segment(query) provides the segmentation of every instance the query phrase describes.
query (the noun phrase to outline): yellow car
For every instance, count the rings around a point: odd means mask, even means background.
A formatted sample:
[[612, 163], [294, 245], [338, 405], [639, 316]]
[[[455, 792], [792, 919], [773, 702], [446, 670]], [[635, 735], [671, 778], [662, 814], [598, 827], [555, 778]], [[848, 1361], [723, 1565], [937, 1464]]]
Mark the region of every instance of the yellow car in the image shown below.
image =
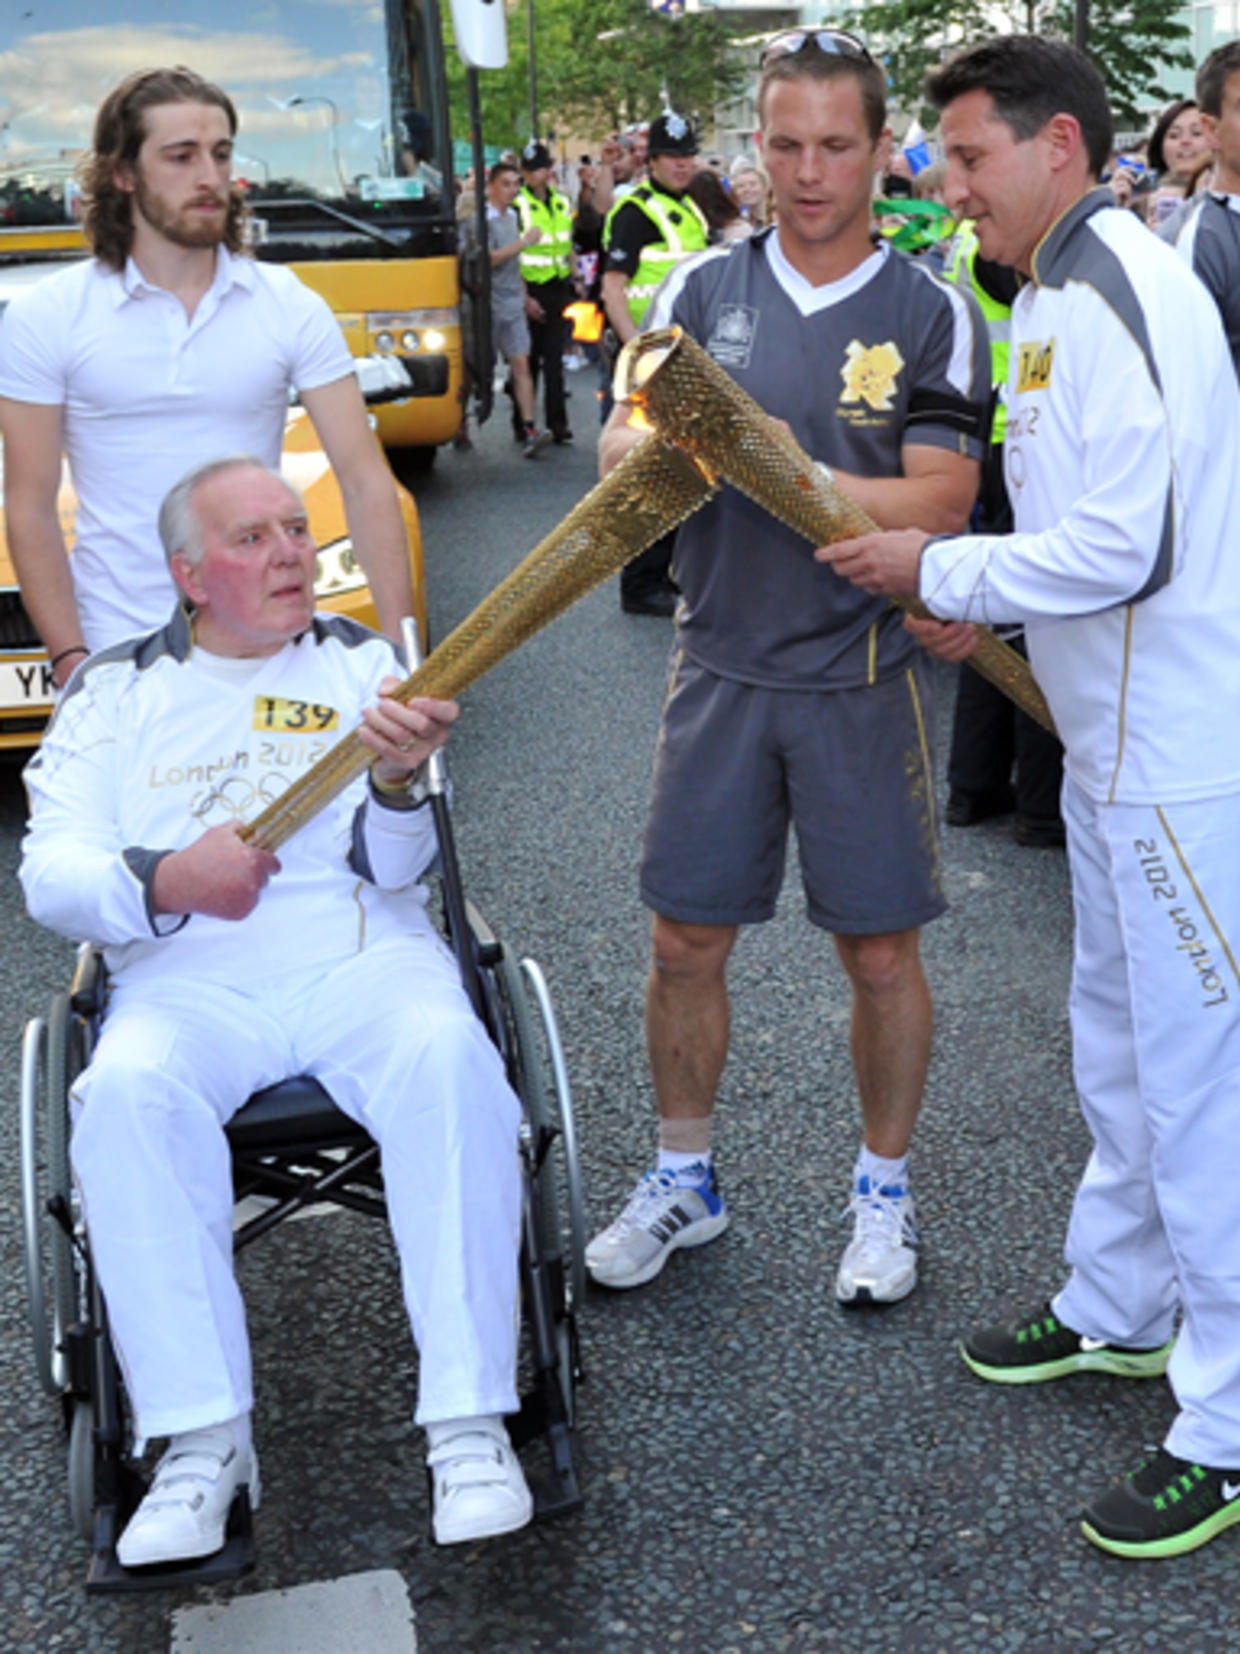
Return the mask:
[[[312, 532], [319, 549], [316, 577], [317, 605], [374, 627], [377, 618], [365, 577], [353, 550], [340, 491], [309, 417], [301, 408], [291, 408], [286, 424], [281, 470], [305, 497]], [[0, 750], [36, 746], [54, 702], [49, 662], [24, 608], [4, 535], [3, 503], [0, 495]], [[424, 565], [417, 507], [410, 493], [396, 485], [409, 543], [417, 619], [424, 646], [427, 635]], [[71, 546], [76, 500], [66, 474], [59, 497], [59, 520]]]

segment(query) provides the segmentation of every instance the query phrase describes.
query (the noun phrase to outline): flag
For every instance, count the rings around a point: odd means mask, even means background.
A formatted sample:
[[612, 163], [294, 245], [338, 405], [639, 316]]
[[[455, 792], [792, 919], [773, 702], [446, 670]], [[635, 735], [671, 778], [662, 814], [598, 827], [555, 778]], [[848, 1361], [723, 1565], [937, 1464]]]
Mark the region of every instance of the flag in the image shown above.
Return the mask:
[[931, 165], [932, 159], [928, 139], [920, 122], [914, 121], [909, 128], [902, 142], [902, 152], [908, 162], [911, 171], [915, 177]]

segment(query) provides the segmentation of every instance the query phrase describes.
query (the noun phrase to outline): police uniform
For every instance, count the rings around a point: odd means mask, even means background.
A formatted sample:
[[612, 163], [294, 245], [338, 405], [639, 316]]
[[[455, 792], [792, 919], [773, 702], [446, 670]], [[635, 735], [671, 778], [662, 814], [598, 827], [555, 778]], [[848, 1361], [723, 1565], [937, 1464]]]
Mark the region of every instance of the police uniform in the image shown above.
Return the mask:
[[[622, 273], [629, 279], [624, 295], [631, 320], [639, 329], [657, 291], [681, 262], [706, 249], [710, 230], [700, 209], [688, 194], [674, 192], [652, 180], [641, 184], [615, 203], [604, 222], [602, 270]], [[623, 568], [620, 577], [621, 604], [632, 612], [671, 613], [673, 588], [668, 579], [675, 536], [667, 534]], [[650, 125], [647, 153], [653, 158], [661, 154], [697, 155], [698, 147], [693, 125], [677, 114], [667, 112]]]
[[232, 1182], [223, 1125], [252, 1092], [295, 1073], [314, 1073], [344, 1113], [362, 1122], [378, 1142], [410, 1323], [420, 1351], [418, 1422], [507, 1413], [516, 1406], [519, 1105], [462, 988], [454, 962], [428, 921], [420, 877], [437, 850], [430, 812], [353, 783], [280, 850], [280, 869], [244, 920], [155, 914], [150, 893], [158, 861], [216, 824], [251, 818], [353, 727], [399, 661], [387, 641], [340, 617], [318, 616], [308, 631], [267, 658], [224, 659], [195, 647], [185, 613], [160, 631], [97, 653], [75, 673], [26, 778], [33, 808], [20, 873], [32, 917], [64, 935], [102, 943], [111, 975], [109, 1010], [92, 1062], [73, 1087], [72, 1161], [90, 1223], [92, 1244], [141, 1437], [172, 1435], [229, 1420], [252, 1409], [250, 1350], [232, 1260]]
[[921, 557], [920, 595], [938, 617], [1025, 624], [1030, 660], [1066, 746], [1064, 805], [1077, 922], [1071, 1008], [1076, 1083], [1094, 1147], [1076, 1196], [1066, 1247], [1072, 1275], [1052, 1307], [1064, 1326], [1110, 1344], [1151, 1350], [1171, 1338], [1178, 1304], [1184, 1319], [1167, 1372], [1180, 1408], [1165, 1445], [1172, 1454], [1210, 1467], [1240, 1465], [1240, 1233], [1230, 1181], [1240, 1156], [1240, 729], [1229, 708], [1240, 647], [1240, 579], [1233, 538], [1240, 502], [1231, 457], [1240, 451], [1240, 399], [1215, 305], [1179, 259], [1104, 190], [1093, 190], [1058, 220], [1034, 252], [1032, 278], [1014, 302], [1005, 464], [1016, 532], [932, 540]]
[[[675, 662], [659, 747], [642, 870], [642, 898], [654, 912], [680, 922], [717, 925], [759, 922], [772, 914], [782, 878], [789, 817], [795, 822], [811, 920], [839, 935], [911, 930], [943, 910], [925, 693], [918, 652], [895, 611], [815, 562], [804, 540], [736, 491], [727, 488], [681, 527], [673, 571], [681, 590]], [[884, 243], [839, 282], [814, 287], [783, 256], [776, 232], [767, 231], [682, 264], [654, 305], [652, 324], [680, 323], [769, 413], [786, 421], [810, 455], [858, 475], [899, 476], [904, 446], [919, 443], [980, 459], [989, 370], [985, 334], [973, 300]]]
[[[557, 443], [571, 438], [567, 413], [563, 363], [569, 335], [563, 312], [573, 297], [573, 213], [568, 199], [549, 182], [544, 202], [524, 183], [513, 204], [523, 234], [533, 225], [541, 231], [541, 239], [531, 247], [524, 248], [519, 256], [520, 270], [529, 294], [543, 309], [543, 319], [530, 318], [530, 366], [536, 392], [540, 373], [544, 378], [544, 406], [546, 426]], [[521, 152], [522, 169], [536, 170], [553, 165], [549, 150], [533, 139]], [[514, 434], [517, 428], [514, 402]]]

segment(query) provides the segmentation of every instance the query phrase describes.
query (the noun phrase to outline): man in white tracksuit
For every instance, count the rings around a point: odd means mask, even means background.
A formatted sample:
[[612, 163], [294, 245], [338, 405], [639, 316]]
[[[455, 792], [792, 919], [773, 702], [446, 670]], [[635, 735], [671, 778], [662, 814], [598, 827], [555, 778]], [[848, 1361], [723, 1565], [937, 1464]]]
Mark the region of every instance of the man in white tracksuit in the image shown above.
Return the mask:
[[[418, 767], [445, 738], [456, 708], [442, 701], [392, 701], [400, 663], [389, 642], [350, 621], [313, 615], [314, 546], [300, 499], [259, 461], [231, 459], [200, 467], [168, 494], [159, 523], [173, 573], [187, 600], [164, 629], [96, 653], [74, 673], [40, 750], [25, 772], [33, 808], [20, 874], [32, 916], [63, 934], [103, 944], [112, 984], [107, 1015], [91, 1064], [75, 1084], [72, 1160], [140, 1438], [170, 1438], [150, 1491], [117, 1544], [125, 1567], [208, 1555], [221, 1547], [233, 1493], [244, 1483], [257, 1503], [249, 1343], [231, 1256], [232, 1185], [224, 1125], [253, 1092], [297, 1072], [310, 1074], [378, 1141], [409, 1316], [421, 1356], [417, 1420], [427, 1428], [436, 1538], [445, 1543], [504, 1532], [528, 1522], [533, 1504], [501, 1419], [515, 1407], [519, 1219], [518, 1102], [427, 913], [419, 879], [438, 849], [432, 819], [416, 790]], [[372, 769], [327, 806], [275, 857], [243, 841], [236, 831], [358, 723]]]
[[[917, 594], [943, 620], [1025, 623], [1030, 659], [1067, 748], [1064, 800], [1077, 922], [1071, 1014], [1077, 1086], [1095, 1146], [1075, 1200], [1066, 1249], [1072, 1275], [1053, 1301], [1013, 1323], [975, 1331], [963, 1347], [970, 1368], [995, 1383], [1039, 1382], [1081, 1370], [1170, 1378], [1180, 1409], [1163, 1449], [1086, 1508], [1085, 1535], [1120, 1556], [1169, 1556], [1197, 1547], [1240, 1518], [1240, 1224], [1229, 1184], [1240, 1153], [1240, 727], [1227, 708], [1240, 656], [1240, 570], [1233, 543], [1240, 502], [1233, 457], [1240, 451], [1240, 396], [1214, 303], [1176, 256], [1093, 186], [1111, 142], [1104, 87], [1087, 58], [1062, 43], [1012, 35], [966, 51], [931, 78], [929, 92], [942, 110], [950, 206], [976, 221], [984, 255], [1017, 266], [1029, 279], [1014, 303], [1005, 459], [1016, 533], [933, 539], [917, 531], [864, 537], [817, 553], [870, 592]], [[950, 657], [971, 641], [959, 624], [916, 628]]]

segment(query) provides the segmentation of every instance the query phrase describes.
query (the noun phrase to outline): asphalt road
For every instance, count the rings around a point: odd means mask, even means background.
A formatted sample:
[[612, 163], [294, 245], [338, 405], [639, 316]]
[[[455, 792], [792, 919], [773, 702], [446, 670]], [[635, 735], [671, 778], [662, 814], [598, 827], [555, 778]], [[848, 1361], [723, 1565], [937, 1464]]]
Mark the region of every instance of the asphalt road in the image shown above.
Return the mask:
[[[241, 1587], [199, 1594], [199, 1603], [384, 1567], [401, 1572], [416, 1607], [418, 1648], [431, 1654], [582, 1654], [967, 1651], [1168, 1650], [1197, 1654], [1240, 1648], [1235, 1537], [1172, 1564], [1128, 1564], [1094, 1552], [1075, 1527], [1080, 1502], [1162, 1436], [1173, 1408], [1165, 1385], [1083, 1377], [1021, 1393], [988, 1389], [964, 1370], [954, 1344], [971, 1322], [1039, 1300], [1061, 1280], [1061, 1235], [1086, 1142], [1073, 1102], [1064, 1014], [1070, 935], [1067, 877], [1060, 853], [1018, 850], [1003, 824], [944, 834], [950, 913], [924, 939], [938, 1019], [937, 1048], [914, 1163], [924, 1231], [923, 1282], [913, 1299], [882, 1312], [841, 1313], [830, 1291], [858, 1125], [847, 1052], [847, 992], [828, 940], [807, 925], [794, 880], [775, 922], [745, 939], [734, 964], [734, 1044], [721, 1098], [716, 1155], [734, 1219], [727, 1235], [634, 1294], [594, 1295], [587, 1307], [579, 1459], [588, 1502], [581, 1513], [492, 1545], [438, 1553], [429, 1544], [420, 1444], [408, 1422], [413, 1372], [391, 1255], [379, 1228], [348, 1216], [288, 1226], [242, 1263], [254, 1337], [264, 1484], [258, 1572]], [[557, 1001], [575, 1089], [590, 1213], [606, 1222], [651, 1157], [652, 1107], [640, 1035], [646, 927], [634, 873], [671, 628], [621, 614], [613, 580], [469, 691], [452, 755], [461, 851], [470, 892], [502, 937], [542, 961]], [[35, 1386], [24, 1323], [16, 1168], [17, 1045], [22, 1024], [68, 976], [70, 950], [26, 922], [15, 883], [4, 880], [0, 1021], [9, 1123], [3, 1138], [0, 1303], [4, 1499], [0, 1505], [0, 1648], [90, 1654], [158, 1654], [179, 1598], [87, 1599], [80, 1587], [85, 1554], [68, 1526], [60, 1423]], [[420, 486], [434, 629], [441, 637], [585, 491], [593, 477], [591, 386], [576, 381], [577, 446], [523, 463], [497, 418], [472, 454], [447, 453]], [[0, 856], [15, 867], [22, 824], [21, 790], [12, 771], [0, 774]]]

